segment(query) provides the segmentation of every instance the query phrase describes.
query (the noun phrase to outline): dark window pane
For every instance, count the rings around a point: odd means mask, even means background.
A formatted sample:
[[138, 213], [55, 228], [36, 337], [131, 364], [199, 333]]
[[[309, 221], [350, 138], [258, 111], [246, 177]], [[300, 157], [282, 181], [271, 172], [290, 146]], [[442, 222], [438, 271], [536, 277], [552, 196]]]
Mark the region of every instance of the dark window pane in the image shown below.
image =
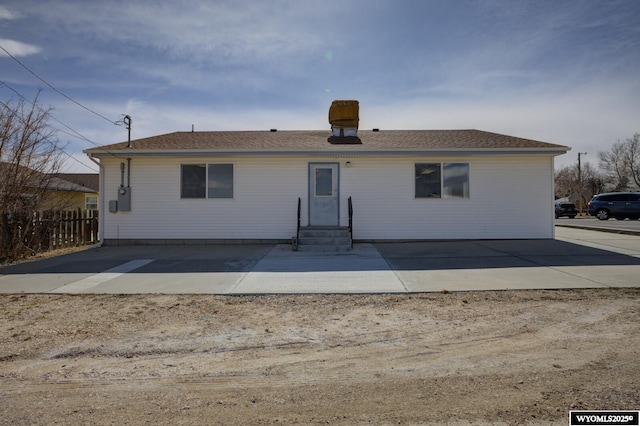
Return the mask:
[[205, 198], [206, 193], [205, 189], [206, 175], [206, 168], [204, 164], [198, 165], [181, 165], [181, 198]]
[[233, 198], [233, 164], [208, 164], [208, 198]]
[[440, 163], [419, 163], [415, 165], [415, 198], [441, 198], [441, 174]]

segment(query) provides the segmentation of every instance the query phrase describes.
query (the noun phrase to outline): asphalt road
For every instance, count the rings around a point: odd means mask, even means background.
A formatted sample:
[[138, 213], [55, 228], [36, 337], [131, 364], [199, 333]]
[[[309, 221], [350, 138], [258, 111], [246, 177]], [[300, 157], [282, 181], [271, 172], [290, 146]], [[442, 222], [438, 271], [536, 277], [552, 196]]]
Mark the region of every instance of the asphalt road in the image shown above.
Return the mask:
[[640, 235], [640, 220], [623, 220], [611, 219], [604, 221], [599, 220], [592, 216], [588, 216], [586, 217], [579, 217], [572, 219], [566, 217], [560, 218], [555, 220], [555, 224], [559, 226], [571, 226], [588, 227], [598, 229], [610, 229], [614, 230], [638, 232]]

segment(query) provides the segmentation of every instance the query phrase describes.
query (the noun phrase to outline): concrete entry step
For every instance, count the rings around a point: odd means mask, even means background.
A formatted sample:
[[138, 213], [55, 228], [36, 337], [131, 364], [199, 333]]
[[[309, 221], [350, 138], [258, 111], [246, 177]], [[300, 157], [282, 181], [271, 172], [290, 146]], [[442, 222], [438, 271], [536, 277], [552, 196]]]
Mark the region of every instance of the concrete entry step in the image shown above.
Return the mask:
[[336, 252], [348, 252], [352, 250], [351, 246], [350, 244], [344, 245], [342, 244], [330, 245], [298, 245], [298, 251], [303, 252], [321, 252], [325, 253]]
[[347, 227], [328, 227], [311, 226], [300, 228], [299, 237], [297, 244], [298, 251], [338, 252], [350, 251], [352, 247], [352, 241]]

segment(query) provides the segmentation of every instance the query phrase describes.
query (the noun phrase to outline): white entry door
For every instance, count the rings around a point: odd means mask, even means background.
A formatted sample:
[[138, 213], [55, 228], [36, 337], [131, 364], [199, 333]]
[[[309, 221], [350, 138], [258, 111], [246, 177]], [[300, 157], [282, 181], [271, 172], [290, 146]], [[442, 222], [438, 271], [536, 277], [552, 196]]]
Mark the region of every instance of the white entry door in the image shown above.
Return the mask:
[[311, 226], [337, 226], [339, 222], [339, 184], [338, 177], [339, 163], [309, 163], [309, 220]]

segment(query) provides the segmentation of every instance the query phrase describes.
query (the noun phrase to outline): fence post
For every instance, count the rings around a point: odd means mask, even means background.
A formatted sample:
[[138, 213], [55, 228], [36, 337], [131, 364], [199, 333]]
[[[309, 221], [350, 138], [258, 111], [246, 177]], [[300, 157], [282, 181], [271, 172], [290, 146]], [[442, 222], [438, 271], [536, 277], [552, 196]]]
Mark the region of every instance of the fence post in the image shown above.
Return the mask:
[[67, 233], [67, 214], [65, 211], [61, 211], [60, 214], [60, 229], [61, 227], [59, 246], [58, 248], [62, 248], [66, 247]]
[[6, 253], [11, 243], [12, 235], [9, 223], [9, 213], [3, 213], [2, 216], [1, 244], [2, 254]]
[[75, 236], [74, 240], [75, 246], [80, 246], [82, 242], [82, 233], [81, 210], [80, 208], [76, 208], [78, 209], [74, 212], [74, 217], [75, 215], [76, 219], [74, 222], [74, 230]]
[[92, 241], [95, 243], [99, 242], [99, 231], [100, 211], [98, 210], [93, 210], [92, 229]]

